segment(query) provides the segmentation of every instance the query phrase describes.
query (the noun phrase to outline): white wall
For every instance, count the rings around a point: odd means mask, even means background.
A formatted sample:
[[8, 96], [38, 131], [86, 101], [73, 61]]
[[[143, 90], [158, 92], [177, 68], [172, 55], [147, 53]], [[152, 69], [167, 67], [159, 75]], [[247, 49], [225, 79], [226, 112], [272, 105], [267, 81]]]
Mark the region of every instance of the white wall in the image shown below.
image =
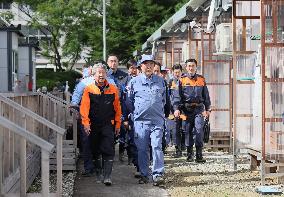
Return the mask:
[[0, 86], [0, 92], [7, 92], [8, 88], [8, 79], [7, 72], [8, 74], [7, 57], [7, 32], [3, 31], [0, 31], [0, 77], [1, 81]]

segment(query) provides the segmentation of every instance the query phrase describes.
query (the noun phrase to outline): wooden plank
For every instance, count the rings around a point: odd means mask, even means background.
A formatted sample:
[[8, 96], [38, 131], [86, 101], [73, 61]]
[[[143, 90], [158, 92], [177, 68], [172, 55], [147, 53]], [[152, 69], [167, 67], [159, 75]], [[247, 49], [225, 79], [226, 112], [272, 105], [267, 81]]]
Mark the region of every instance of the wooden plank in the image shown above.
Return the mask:
[[229, 144], [225, 145], [226, 144], [212, 145], [209, 144], [205, 145], [205, 147], [210, 148], [228, 148], [231, 146]]
[[42, 188], [42, 196], [44, 197], [48, 197], [49, 195], [49, 153], [46, 151], [42, 149], [41, 150], [41, 172]]
[[[75, 158], [75, 152], [71, 153], [63, 153], [62, 155], [63, 159], [66, 158]], [[50, 159], [56, 159], [56, 153], [51, 153], [50, 155]]]
[[265, 118], [265, 122], [281, 122], [284, 120], [281, 118]]
[[14, 123], [13, 123], [5, 118], [4, 118], [0, 116], [0, 124], [5, 127], [11, 130], [17, 134], [25, 138], [29, 141], [39, 146], [45, 150], [49, 152], [53, 151], [54, 145], [51, 144], [37, 136], [25, 130], [19, 126]]
[[257, 157], [255, 155], [251, 155], [250, 153], [250, 170], [252, 171], [257, 170], [257, 166], [258, 162], [257, 161]]
[[246, 19], [242, 19], [242, 26], [243, 24], [242, 29], [242, 45], [243, 43], [242, 47], [242, 51], [246, 51]]
[[62, 163], [63, 165], [62, 157], [62, 153], [63, 139], [62, 135], [58, 134], [57, 135], [57, 161], [56, 159], [57, 163], [57, 194], [58, 196], [62, 196]]
[[77, 139], [78, 141], [77, 136], [77, 114], [73, 112], [72, 116], [73, 118], [73, 139], [74, 147], [77, 148]]
[[226, 137], [223, 138], [219, 137], [220, 138], [210, 137], [209, 141], [210, 140], [213, 140], [211, 141], [217, 140], [230, 141], [230, 138], [226, 136]]
[[246, 84], [254, 84], [254, 81], [252, 80], [245, 80], [247, 81], [241, 80], [237, 80], [237, 84], [241, 84], [239, 85]]
[[21, 138], [20, 159], [20, 190], [21, 196], [26, 196], [26, 189], [27, 185], [26, 180], [27, 180], [26, 163], [26, 140], [23, 138]]
[[267, 173], [263, 176], [266, 178], [270, 178], [283, 177], [284, 175], [284, 173]]
[[0, 99], [5, 103], [9, 105], [13, 106], [13, 108], [18, 110], [31, 117], [35, 119], [41, 123], [47, 126], [57, 132], [63, 135], [64, 134], [66, 130], [54, 124], [50, 121], [48, 121], [44, 118], [35, 113], [28, 109], [11, 100], [10, 99], [5, 97], [1, 94], [0, 95]]
[[249, 118], [253, 117], [253, 114], [236, 114], [236, 117]]
[[[27, 174], [27, 189], [30, 187], [33, 182], [33, 181], [38, 174], [40, 170], [40, 150], [38, 150], [38, 151], [31, 155], [27, 157], [27, 166], [28, 166], [26, 170]], [[10, 192], [11, 193], [19, 192], [20, 184], [20, 173], [19, 168], [18, 168], [15, 173], [10, 176], [7, 180], [5, 184], [5, 189], [6, 193]]]
[[64, 148], [63, 150], [63, 154], [66, 153], [75, 153], [75, 149], [73, 148]]
[[[42, 194], [40, 193], [29, 193], [28, 192], [27, 197], [42, 197]], [[18, 193], [8, 193], [10, 194], [5, 194], [4, 197], [18, 197], [21, 195]], [[50, 192], [49, 197], [56, 197], [57, 196], [56, 193], [51, 193]]]
[[281, 167], [279, 166], [284, 167], [284, 163], [267, 163], [266, 162], [265, 167]]
[[[63, 170], [66, 171], [72, 171], [76, 170], [76, 165], [63, 165]], [[57, 170], [57, 166], [56, 165], [52, 165], [51, 167], [50, 165], [50, 170], [54, 171]]]
[[[62, 161], [62, 165], [71, 165], [75, 164], [76, 161], [75, 158], [63, 158]], [[57, 159], [50, 159], [50, 165], [57, 165], [58, 161], [57, 163]]]
[[[3, 144], [4, 137], [3, 132], [3, 127], [0, 126], [0, 195], [3, 194], [4, 190], [3, 192], [3, 185], [4, 175], [3, 170], [4, 164], [3, 166], [4, 159], [3, 155], [4, 147], [3, 149], [4, 143]], [[2, 117], [3, 113], [3, 104], [0, 100], [0, 114]]]

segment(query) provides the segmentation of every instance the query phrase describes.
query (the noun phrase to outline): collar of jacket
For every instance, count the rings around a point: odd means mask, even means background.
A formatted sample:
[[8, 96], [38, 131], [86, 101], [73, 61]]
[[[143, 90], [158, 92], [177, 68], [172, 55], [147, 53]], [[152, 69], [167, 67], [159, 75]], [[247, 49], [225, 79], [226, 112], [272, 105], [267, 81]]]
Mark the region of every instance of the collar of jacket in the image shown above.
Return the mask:
[[153, 74], [149, 77], [145, 77], [147, 76], [143, 73], [140, 75], [142, 79], [142, 84], [146, 84], [150, 82], [157, 82], [158, 80], [158, 76], [157, 76], [154, 74]]
[[105, 79], [104, 83], [105, 84], [101, 85], [96, 81], [95, 80], [95, 85], [98, 87], [100, 87], [104, 86], [104, 89], [108, 89], [109, 88], [109, 84], [107, 80]]
[[196, 80], [198, 76], [196, 72], [192, 77], [189, 73], [186, 73], [186, 75], [188, 78]]

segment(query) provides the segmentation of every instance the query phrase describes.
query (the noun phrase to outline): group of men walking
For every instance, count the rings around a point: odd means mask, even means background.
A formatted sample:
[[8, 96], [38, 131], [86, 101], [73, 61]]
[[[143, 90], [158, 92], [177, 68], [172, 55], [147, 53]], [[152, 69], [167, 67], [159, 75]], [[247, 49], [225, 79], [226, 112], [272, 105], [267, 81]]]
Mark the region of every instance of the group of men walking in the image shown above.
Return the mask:
[[[155, 62], [153, 55], [142, 55], [138, 65], [134, 60], [130, 60], [127, 64], [128, 74], [118, 69], [118, 59], [116, 55], [109, 55], [107, 63], [109, 68], [105, 65], [101, 63], [96, 64], [87, 70], [90, 75], [85, 77], [75, 88], [72, 99], [72, 106], [80, 106], [81, 124], [81, 130], [80, 134], [81, 140], [82, 153], [84, 161], [85, 176], [91, 176], [95, 174], [98, 181], [102, 181], [106, 185], [112, 185], [111, 176], [115, 151], [115, 139], [119, 138], [119, 159], [123, 162], [123, 154], [126, 147], [129, 161], [133, 163], [137, 170], [136, 177], [140, 178], [138, 182], [142, 184], [148, 183], [151, 173], [154, 186], [158, 186], [164, 183], [164, 149], [172, 138], [176, 148], [176, 152], [175, 156], [181, 156], [182, 132], [187, 149], [187, 161], [194, 161], [193, 156], [193, 146], [195, 143], [196, 151], [196, 162], [205, 162], [202, 155], [203, 141], [203, 133], [204, 117], [210, 116], [210, 98], [204, 77], [196, 73], [197, 63], [193, 58], [186, 61], [186, 69], [187, 73], [183, 73], [183, 68], [179, 65], [173, 65], [172, 70], [173, 76], [168, 80], [167, 72], [159, 63]], [[150, 159], [152, 164], [152, 173], [149, 172]]]

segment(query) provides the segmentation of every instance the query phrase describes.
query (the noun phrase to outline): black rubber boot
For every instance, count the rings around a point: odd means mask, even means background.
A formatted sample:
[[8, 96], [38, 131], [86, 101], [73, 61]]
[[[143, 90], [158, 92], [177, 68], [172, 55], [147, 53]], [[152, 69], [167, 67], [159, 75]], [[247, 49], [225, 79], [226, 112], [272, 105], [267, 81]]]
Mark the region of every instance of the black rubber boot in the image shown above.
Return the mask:
[[185, 139], [185, 134], [186, 133], [182, 132], [181, 145], [181, 150], [184, 151], [186, 150]]
[[113, 164], [113, 160], [104, 160], [104, 174], [103, 172], [104, 178], [103, 182], [106, 186], [110, 186], [112, 185], [111, 176]]
[[176, 150], [176, 152], [174, 156], [176, 158], [178, 158], [182, 157], [182, 151], [180, 146], [175, 146]]
[[189, 162], [193, 162], [194, 161], [193, 156], [193, 147], [191, 146], [190, 148], [188, 145], [187, 150], [187, 159], [185, 159]]
[[199, 163], [204, 163], [207, 161], [203, 158], [202, 153], [202, 147], [196, 147], [196, 162]]
[[102, 180], [102, 160], [100, 159], [95, 159], [94, 161], [95, 171], [96, 181], [98, 182], [102, 182], [103, 178]]
[[124, 150], [125, 148], [123, 143], [120, 143], [119, 146], [119, 161], [123, 162], [124, 161], [123, 158], [124, 154]]

